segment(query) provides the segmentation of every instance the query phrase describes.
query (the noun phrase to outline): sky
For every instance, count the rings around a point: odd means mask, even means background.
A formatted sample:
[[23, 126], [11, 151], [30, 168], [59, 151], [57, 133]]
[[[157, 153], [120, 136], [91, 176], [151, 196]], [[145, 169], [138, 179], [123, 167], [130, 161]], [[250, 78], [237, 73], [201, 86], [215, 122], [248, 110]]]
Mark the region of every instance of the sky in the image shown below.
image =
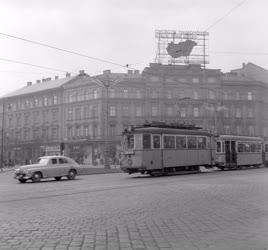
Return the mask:
[[[157, 42], [155, 38], [155, 30], [196, 30], [209, 32], [209, 63], [206, 68], [219, 69], [225, 72], [241, 67], [243, 63], [252, 62], [268, 70], [268, 33], [265, 28], [268, 23], [268, 1], [264, 0], [164, 0], [137, 0], [133, 1], [119, 0], [0, 0], [0, 33], [6, 34], [51, 45], [59, 48], [76, 52], [115, 63], [111, 64], [71, 54], [8, 37], [0, 34], [0, 96], [4, 95], [25, 86], [30, 81], [34, 83], [39, 79], [57, 76], [64, 77], [66, 71], [76, 75], [80, 69], [91, 75], [99, 74], [104, 70], [110, 69], [114, 72], [125, 72], [128, 70], [115, 64], [124, 65], [128, 64], [132, 67], [141, 70], [155, 60]], [[41, 68], [9, 62], [4, 60], [13, 60], [60, 70], [60, 71]]]

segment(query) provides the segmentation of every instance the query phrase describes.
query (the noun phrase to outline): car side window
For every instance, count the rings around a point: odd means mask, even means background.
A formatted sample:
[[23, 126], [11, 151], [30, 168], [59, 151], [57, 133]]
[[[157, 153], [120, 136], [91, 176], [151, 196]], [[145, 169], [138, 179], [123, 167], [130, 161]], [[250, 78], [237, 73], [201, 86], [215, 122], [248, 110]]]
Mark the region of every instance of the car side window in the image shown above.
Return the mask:
[[59, 164], [63, 164], [68, 163], [66, 159], [62, 158], [59, 158]]
[[57, 159], [56, 158], [52, 158], [51, 161], [52, 164], [57, 164]]

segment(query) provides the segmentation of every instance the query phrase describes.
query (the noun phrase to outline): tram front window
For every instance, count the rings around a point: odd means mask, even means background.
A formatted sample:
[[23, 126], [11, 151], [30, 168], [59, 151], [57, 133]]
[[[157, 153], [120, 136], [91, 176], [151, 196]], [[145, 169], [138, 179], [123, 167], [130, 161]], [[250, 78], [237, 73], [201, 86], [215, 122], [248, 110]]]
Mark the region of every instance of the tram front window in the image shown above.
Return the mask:
[[126, 145], [126, 149], [133, 149], [134, 147], [134, 135], [128, 135], [126, 136], [126, 140], [125, 143], [126, 141], [125, 147]]

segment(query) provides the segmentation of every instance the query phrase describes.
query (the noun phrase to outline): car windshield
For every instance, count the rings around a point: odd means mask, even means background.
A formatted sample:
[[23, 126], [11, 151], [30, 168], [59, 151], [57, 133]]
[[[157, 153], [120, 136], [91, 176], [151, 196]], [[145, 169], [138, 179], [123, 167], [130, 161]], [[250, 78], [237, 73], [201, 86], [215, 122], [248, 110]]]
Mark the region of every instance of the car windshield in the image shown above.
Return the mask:
[[49, 159], [47, 158], [39, 158], [37, 162], [39, 164], [46, 165], [48, 163]]

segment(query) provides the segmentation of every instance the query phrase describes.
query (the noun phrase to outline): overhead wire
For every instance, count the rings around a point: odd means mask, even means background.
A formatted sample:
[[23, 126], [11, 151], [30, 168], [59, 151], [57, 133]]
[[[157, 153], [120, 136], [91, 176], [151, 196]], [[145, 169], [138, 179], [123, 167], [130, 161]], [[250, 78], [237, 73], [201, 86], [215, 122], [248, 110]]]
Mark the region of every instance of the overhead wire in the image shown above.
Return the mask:
[[16, 60], [11, 59], [3, 58], [0, 57], [0, 61], [4, 61], [14, 63], [30, 66], [44, 69], [55, 71], [67, 73], [66, 72], [74, 73], [74, 74], [76, 73], [68, 71], [61, 69], [55, 68], [44, 66], [42, 66], [34, 64], [29, 63]]
[[[108, 60], [95, 57], [91, 56], [78, 52], [61, 48], [51, 45], [45, 43], [32, 40], [9, 34], [1, 32], [0, 31], [0, 35], [23, 41], [26, 42], [41, 46], [46, 47], [60, 51], [71, 54], [86, 58], [93, 60], [98, 61], [125, 68], [130, 68], [128, 63], [125, 65], [113, 62], [113, 61]], [[135, 69], [133, 68], [131, 68], [131, 69]]]

